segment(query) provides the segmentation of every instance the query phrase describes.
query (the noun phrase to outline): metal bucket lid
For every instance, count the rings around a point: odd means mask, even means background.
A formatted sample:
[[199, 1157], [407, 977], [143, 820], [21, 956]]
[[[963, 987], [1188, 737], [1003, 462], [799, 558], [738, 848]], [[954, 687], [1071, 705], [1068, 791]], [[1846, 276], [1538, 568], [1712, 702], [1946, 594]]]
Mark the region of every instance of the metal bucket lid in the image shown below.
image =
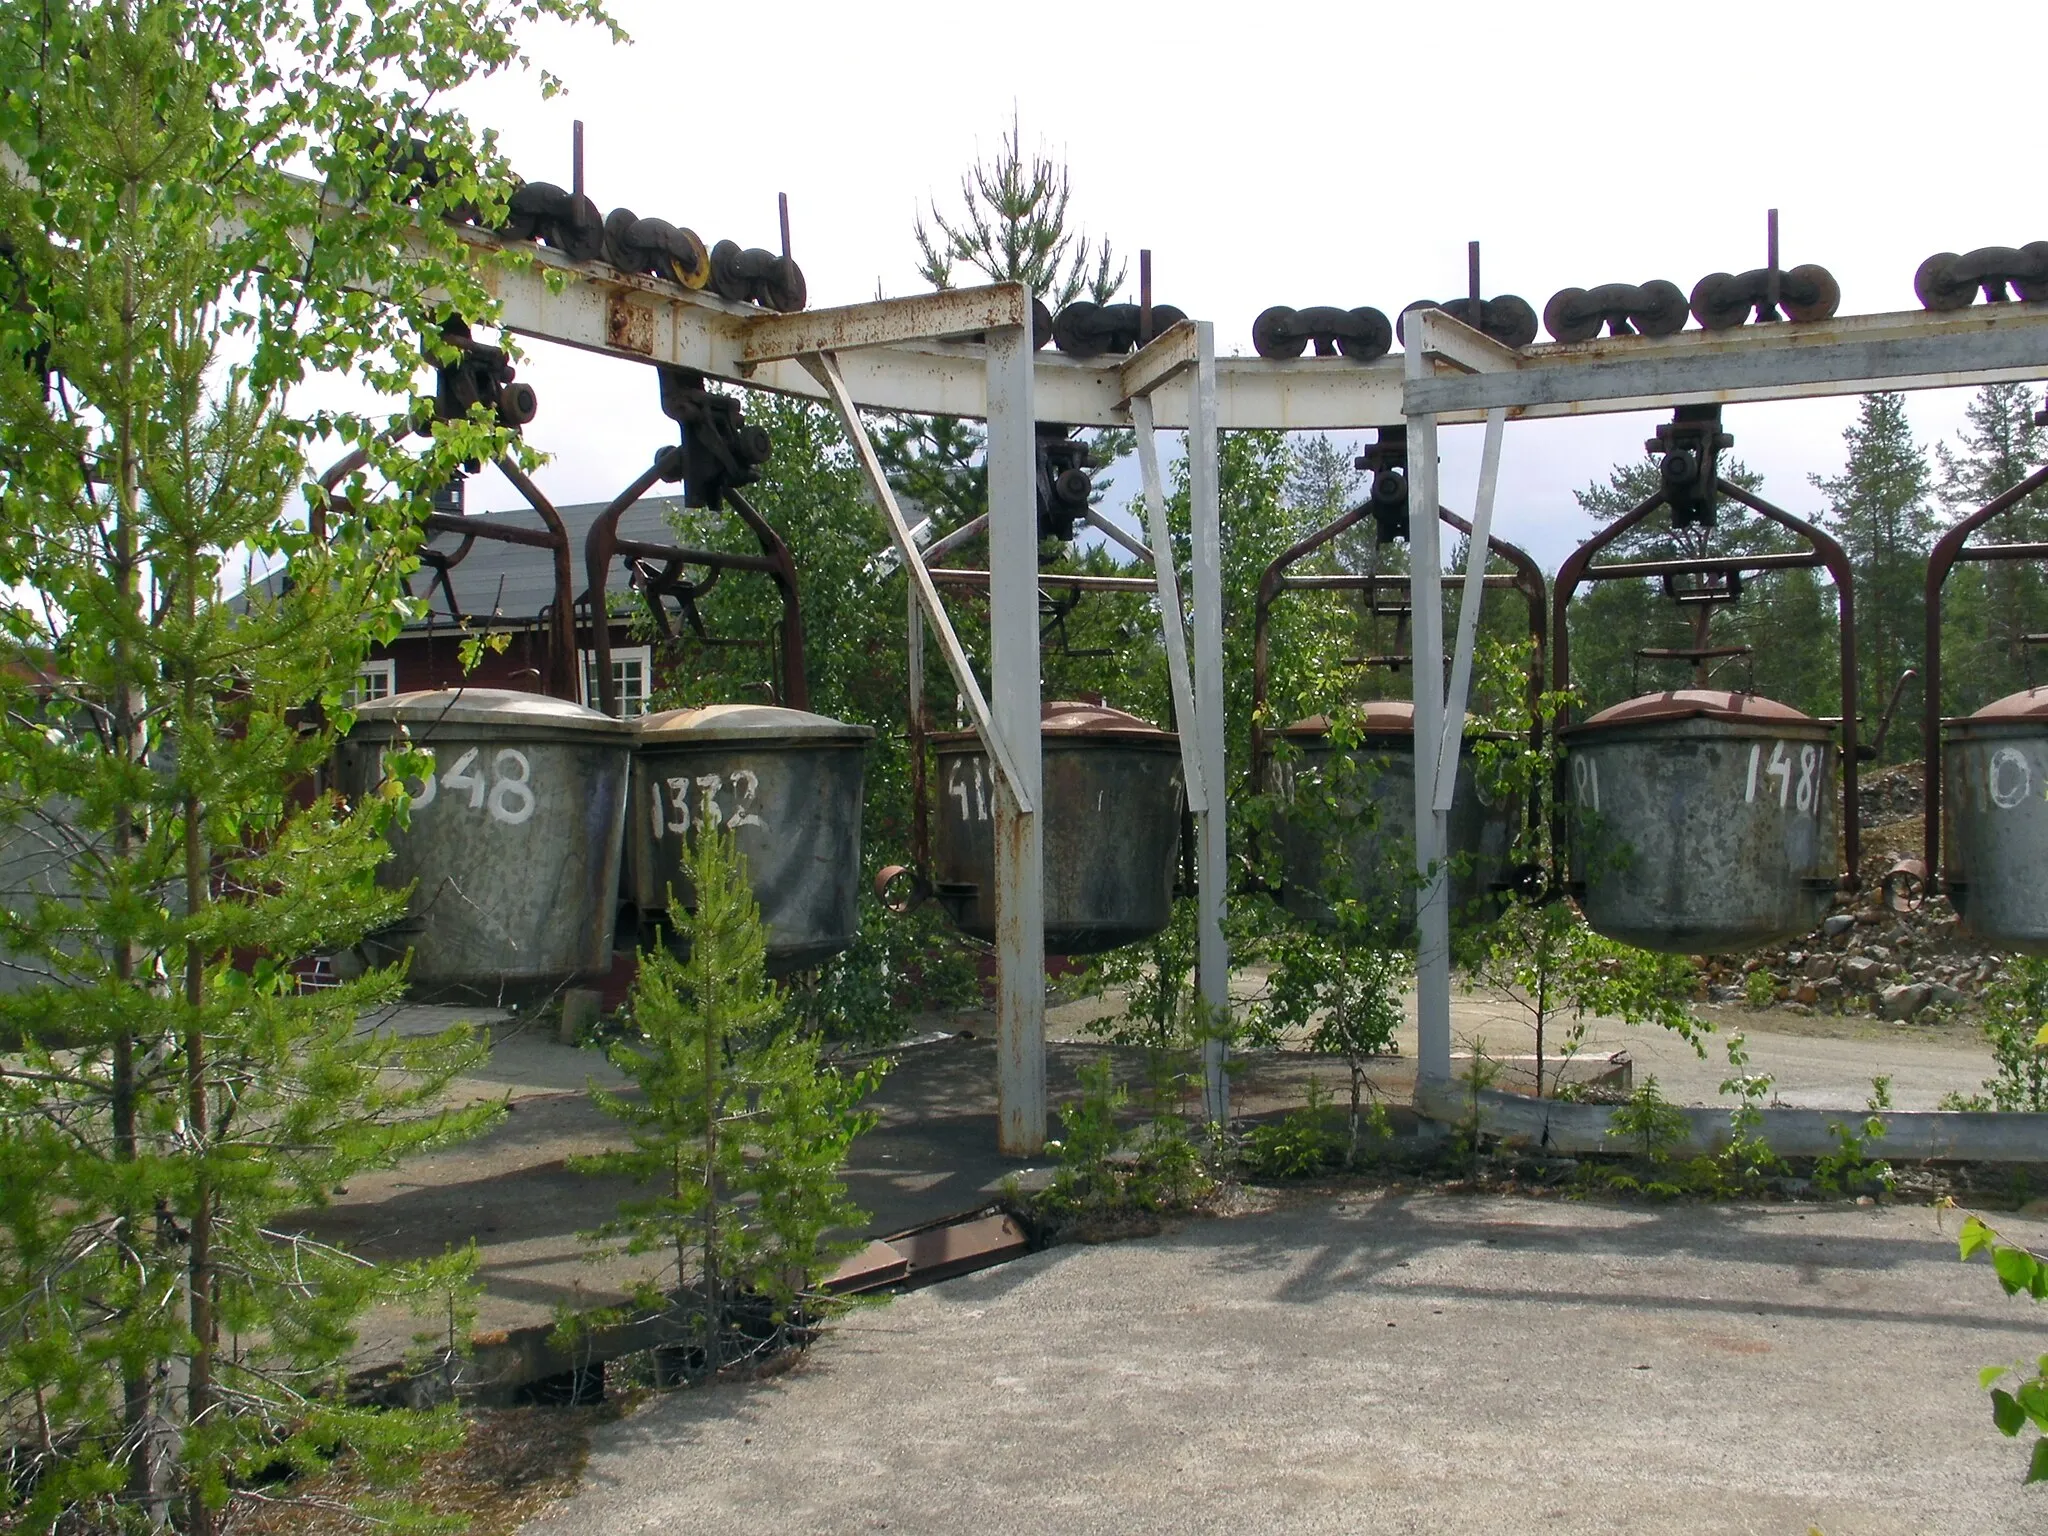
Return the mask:
[[706, 744], [740, 741], [803, 743], [865, 742], [876, 735], [872, 727], [844, 722], [808, 712], [767, 705], [730, 703], [677, 709], [643, 716], [632, 723], [637, 743], [642, 747]]
[[1965, 726], [1980, 723], [1992, 725], [2048, 722], [2048, 685], [2019, 691], [1986, 705], [1961, 721], [1950, 723]]
[[495, 735], [533, 739], [585, 739], [624, 736], [628, 724], [574, 703], [541, 694], [506, 689], [458, 687], [400, 693], [361, 704], [355, 708], [356, 726], [351, 735], [389, 735], [403, 724], [415, 739], [426, 740], [435, 729], [473, 733], [480, 727]]
[[1561, 733], [1575, 735], [1612, 729], [1673, 723], [1699, 719], [1777, 729], [1805, 726], [1821, 732], [1829, 729], [1823, 723], [1791, 706], [1758, 695], [1722, 690], [1693, 688], [1648, 694], [1608, 707]]
[[[1125, 745], [1178, 749], [1178, 737], [1128, 713], [1106, 705], [1077, 701], [1044, 702], [1041, 709], [1041, 737], [1064, 742], [1102, 741]], [[978, 733], [967, 730], [935, 733], [929, 739], [938, 749], [980, 748]]]

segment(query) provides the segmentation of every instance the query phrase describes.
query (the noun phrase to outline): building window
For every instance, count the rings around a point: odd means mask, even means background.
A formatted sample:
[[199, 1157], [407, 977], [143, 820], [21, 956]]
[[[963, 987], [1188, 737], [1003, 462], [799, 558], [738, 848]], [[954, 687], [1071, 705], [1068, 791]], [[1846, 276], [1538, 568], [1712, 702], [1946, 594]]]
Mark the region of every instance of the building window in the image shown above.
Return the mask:
[[366, 661], [357, 674], [356, 686], [351, 690], [348, 701], [352, 706], [391, 696], [395, 693], [395, 661], [390, 659]]
[[[613, 677], [620, 708], [618, 712], [621, 718], [632, 718], [647, 712], [651, 679], [651, 646], [614, 648], [611, 654]], [[601, 695], [594, 652], [582, 651], [583, 701], [587, 707], [598, 708]]]

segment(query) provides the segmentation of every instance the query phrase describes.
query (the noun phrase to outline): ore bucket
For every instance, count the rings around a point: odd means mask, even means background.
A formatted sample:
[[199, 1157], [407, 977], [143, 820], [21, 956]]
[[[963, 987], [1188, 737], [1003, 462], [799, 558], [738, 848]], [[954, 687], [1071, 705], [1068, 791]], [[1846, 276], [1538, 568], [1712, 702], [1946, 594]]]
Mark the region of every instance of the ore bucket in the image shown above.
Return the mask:
[[1963, 927], [1992, 946], [2048, 955], [2048, 688], [2036, 688], [2000, 699], [1964, 719], [1947, 722], [1943, 747], [1943, 785], [1948, 837], [1947, 892]]
[[696, 828], [722, 826], [733, 832], [767, 931], [767, 965], [776, 976], [816, 965], [847, 948], [857, 936], [865, 748], [873, 730], [797, 710], [760, 705], [729, 704], [669, 711], [636, 720], [631, 802], [627, 834], [627, 892], [642, 919], [674, 932], [667, 922], [670, 889], [686, 908], [691, 900], [682, 858]]
[[[1271, 762], [1267, 782], [1282, 800], [1276, 828], [1282, 868], [1281, 905], [1297, 918], [1327, 930], [1337, 926], [1330, 897], [1358, 903], [1368, 925], [1396, 944], [1414, 941], [1416, 897], [1413, 703], [1378, 700], [1361, 706], [1356, 717], [1357, 745], [1336, 746], [1327, 716], [1299, 720], [1281, 734], [1295, 749], [1292, 757]], [[1480, 782], [1468, 737], [1460, 755], [1449, 821], [1453, 920], [1479, 922], [1498, 914], [1500, 889], [1507, 883], [1517, 815], [1514, 797], [1491, 798]], [[1327, 806], [1301, 807], [1307, 781], [1327, 787]]]
[[[1162, 931], [1170, 922], [1183, 801], [1178, 738], [1120, 710], [1082, 703], [1045, 705], [1042, 720], [1042, 827], [1045, 952], [1054, 955], [1092, 954], [1141, 940]], [[963, 933], [992, 943], [995, 935], [994, 778], [977, 737], [969, 731], [933, 735], [938, 791], [932, 866], [933, 893]]]
[[1837, 883], [1836, 748], [1831, 727], [1789, 706], [1759, 697], [1705, 688], [1650, 694], [1616, 705], [1563, 732], [1574, 888], [1589, 925], [1604, 936], [1647, 949], [1687, 954], [1732, 952], [1807, 933], [1825, 916]]
[[412, 798], [409, 825], [391, 836], [393, 855], [379, 870], [381, 884], [416, 885], [404, 919], [363, 942], [370, 961], [385, 965], [412, 953], [409, 983], [416, 996], [512, 1001], [605, 974], [611, 964], [630, 747], [627, 725], [575, 704], [531, 693], [469, 687], [402, 694], [358, 706], [355, 725], [336, 751], [337, 787], [354, 799], [373, 793], [384, 778], [383, 756], [403, 732], [411, 745], [434, 755], [433, 774], [403, 784]]

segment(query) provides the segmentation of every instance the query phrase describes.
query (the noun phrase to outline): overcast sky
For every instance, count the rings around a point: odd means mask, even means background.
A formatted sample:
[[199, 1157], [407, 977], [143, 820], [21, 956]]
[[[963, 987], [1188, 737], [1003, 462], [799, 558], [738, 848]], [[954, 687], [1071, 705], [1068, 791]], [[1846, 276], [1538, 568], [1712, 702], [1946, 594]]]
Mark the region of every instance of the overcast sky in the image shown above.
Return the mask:
[[[1268, 304], [1374, 305], [1391, 314], [1413, 299], [1463, 293], [1466, 240], [1482, 241], [1485, 293], [1517, 292], [1539, 309], [1558, 287], [1666, 277], [1687, 289], [1704, 273], [1762, 265], [1766, 208], [1780, 208], [1785, 265], [1817, 260], [1840, 280], [1844, 314], [1914, 308], [1913, 271], [1928, 253], [2048, 238], [2040, 108], [2048, 5], [2006, 0], [1948, 11], [1806, 0], [1690, 6], [1575, 5], [1128, 7], [1040, 2], [1027, 7], [800, 3], [708, 11], [663, 0], [612, 0], [631, 45], [550, 29], [534, 42], [569, 94], [544, 103], [533, 81], [509, 76], [466, 93], [472, 115], [497, 129], [525, 178], [568, 182], [572, 119], [586, 122], [587, 191], [604, 211], [621, 204], [751, 246], [775, 243], [775, 193], [789, 193], [795, 246], [815, 307], [919, 291], [911, 223], [930, 198], [956, 208], [960, 174], [1020, 116], [1025, 138], [1070, 166], [1074, 221], [1128, 255], [1154, 250], [1156, 297], [1215, 323], [1220, 351], [1250, 353], [1250, 321]], [[608, 498], [672, 435], [647, 370], [534, 343], [525, 374], [541, 391], [532, 440], [555, 456], [541, 482], [561, 501]], [[1506, 439], [1497, 527], [1552, 566], [1590, 527], [1569, 493], [1639, 451], [1657, 415], [1513, 424]], [[1837, 472], [1853, 399], [1730, 407], [1736, 452], [1794, 512], [1819, 508], [1807, 474]], [[1446, 431], [1446, 500], [1470, 507], [1479, 428]], [[1923, 442], [1953, 437], [1966, 395], [1928, 391], [1909, 404]], [[506, 505], [504, 487], [481, 484], [475, 506]]]

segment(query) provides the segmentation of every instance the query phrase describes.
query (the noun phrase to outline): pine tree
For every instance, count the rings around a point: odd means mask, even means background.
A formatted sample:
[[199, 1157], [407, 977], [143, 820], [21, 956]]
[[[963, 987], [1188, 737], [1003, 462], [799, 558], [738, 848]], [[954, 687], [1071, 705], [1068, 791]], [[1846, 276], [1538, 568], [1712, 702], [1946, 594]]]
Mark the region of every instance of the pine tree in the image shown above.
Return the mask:
[[993, 282], [1022, 281], [1054, 312], [1082, 297], [1106, 304], [1124, 281], [1126, 267], [1117, 262], [1107, 238], [1098, 246], [1067, 225], [1071, 191], [1067, 167], [1038, 152], [1027, 161], [1021, 150], [1021, 126], [1016, 117], [993, 160], [979, 162], [961, 177], [961, 209], [949, 218], [934, 202], [929, 209], [930, 225], [921, 214], [915, 224], [920, 275], [936, 289], [952, 288], [961, 265], [974, 269]]
[[[949, 215], [934, 202], [914, 221], [920, 276], [938, 290], [953, 288], [969, 268], [989, 282], [1022, 281], [1054, 313], [1079, 297], [1106, 304], [1124, 283], [1127, 267], [1116, 260], [1107, 238], [1098, 245], [1068, 225], [1071, 189], [1068, 168], [1040, 152], [1024, 157], [1019, 122], [1015, 117], [993, 158], [978, 162], [961, 176], [959, 210]], [[932, 517], [935, 532], [943, 533], [987, 511], [982, 431], [976, 424], [951, 417], [900, 417], [877, 432], [877, 451], [899, 494]], [[1129, 450], [1128, 433], [1105, 430], [1091, 438], [1102, 467]]]
[[[488, 0], [404, 0], [367, 11], [273, 0], [0, 0], [0, 785], [0, 824], [19, 881], [0, 906], [0, 952], [23, 987], [0, 998], [10, 1052], [0, 1079], [0, 1383], [11, 1445], [0, 1516], [17, 1530], [163, 1528], [206, 1534], [261, 1467], [314, 1464], [345, 1442], [378, 1473], [450, 1436], [455, 1421], [350, 1409], [338, 1390], [368, 1303], [455, 1282], [460, 1263], [394, 1272], [293, 1236], [278, 1221], [362, 1170], [480, 1127], [492, 1111], [439, 1111], [439, 1090], [476, 1058], [466, 1034], [406, 1041], [358, 1024], [402, 985], [392, 972], [303, 994], [294, 962], [351, 945], [400, 905], [374, 878], [401, 796], [352, 807], [311, 792], [366, 647], [401, 619], [401, 583], [431, 489], [461, 460], [502, 451], [501, 432], [460, 423], [414, 458], [376, 420], [300, 409], [291, 391], [314, 368], [406, 395], [422, 369], [421, 331], [452, 307], [489, 321], [488, 273], [444, 220], [463, 204], [503, 210], [509, 173], [465, 120], [430, 101], [449, 85], [522, 61], [507, 9]], [[287, 506], [323, 433], [368, 448], [392, 490], [373, 497], [360, 476], [316, 542]], [[280, 595], [230, 594], [249, 557], [282, 560], [291, 578]], [[528, 14], [596, 15], [590, 0], [542, 0]], [[363, 150], [416, 143], [410, 157]]]
[[692, 1374], [712, 1375], [754, 1349], [800, 1343], [823, 1303], [815, 1285], [853, 1244], [827, 1236], [866, 1219], [849, 1199], [840, 1172], [852, 1141], [877, 1121], [857, 1107], [887, 1069], [879, 1064], [848, 1075], [820, 1064], [817, 1041], [793, 1026], [782, 993], [764, 978], [764, 929], [732, 833], [701, 829], [691, 848], [687, 959], [659, 945], [643, 953], [633, 996], [633, 1018], [643, 1038], [613, 1045], [607, 1054], [639, 1092], [630, 1096], [592, 1086], [593, 1102], [631, 1129], [631, 1146], [572, 1161], [581, 1172], [627, 1175], [649, 1188], [646, 1196], [623, 1202], [618, 1216], [586, 1236], [633, 1254], [660, 1252], [673, 1259], [672, 1284], [643, 1287], [640, 1305], [690, 1319]]
[[[1860, 700], [1859, 713], [1873, 732], [1899, 677], [1922, 662], [1925, 560], [1937, 526], [1932, 504], [1933, 479], [1925, 452], [1914, 439], [1900, 393], [1883, 393], [1862, 397], [1857, 420], [1843, 432], [1848, 455], [1841, 475], [1809, 477], [1831, 502], [1825, 524], [1844, 546], [1854, 573]], [[1903, 709], [1894, 723], [1885, 754], [1894, 761], [1917, 757], [1922, 749], [1917, 714]]]
[[[1945, 588], [1943, 610], [1943, 711], [1963, 715], [1992, 700], [2048, 677], [2037, 670], [2025, 637], [2048, 631], [2048, 583], [2038, 562], [1962, 562], [1952, 569]], [[2048, 431], [2034, 422], [2039, 403], [2028, 385], [2017, 383], [1985, 386], [1968, 403], [1958, 451], [1939, 443], [1935, 449], [1941, 501], [1951, 519], [1960, 519], [2011, 488], [2048, 461]], [[2048, 491], [2031, 496], [1973, 536], [1975, 544], [2037, 542], [2048, 536]]]

